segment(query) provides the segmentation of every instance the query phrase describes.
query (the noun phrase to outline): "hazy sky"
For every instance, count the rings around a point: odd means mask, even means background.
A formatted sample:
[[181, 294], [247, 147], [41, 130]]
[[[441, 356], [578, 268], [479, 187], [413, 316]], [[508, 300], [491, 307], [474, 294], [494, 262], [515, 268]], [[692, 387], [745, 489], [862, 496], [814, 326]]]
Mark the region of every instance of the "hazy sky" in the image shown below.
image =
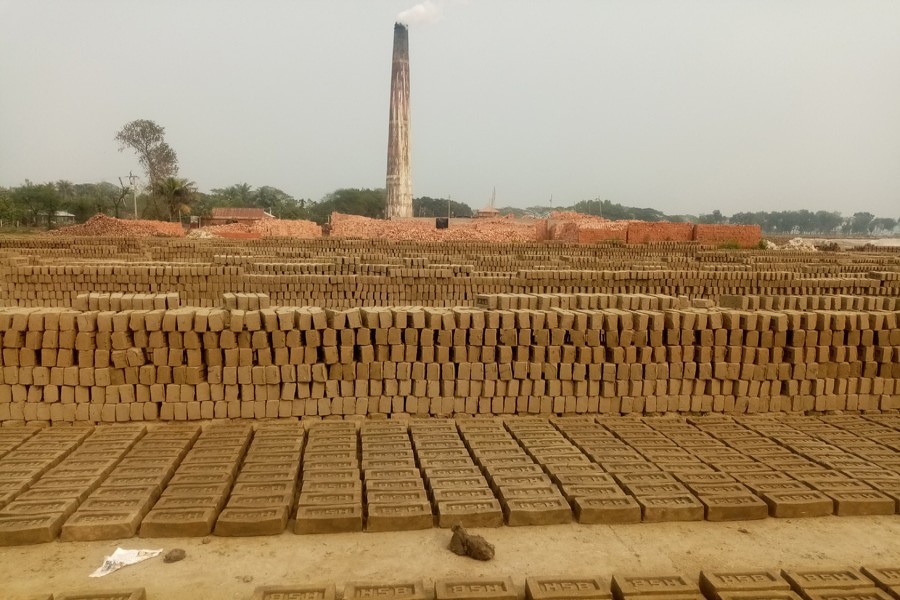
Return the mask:
[[[449, 0], [431, 5], [443, 13], [437, 22], [410, 27], [413, 195], [448, 196], [480, 208], [496, 185], [498, 206], [563, 205], [594, 197], [676, 213], [786, 209], [869, 210], [881, 216], [900, 217], [900, 0]], [[393, 20], [416, 0], [247, 0], [0, 0], [0, 185], [17, 185], [26, 180], [113, 181], [139, 167], [133, 153], [119, 153], [113, 135], [126, 122], [144, 117], [159, 122], [180, 159], [181, 173], [205, 190], [241, 182], [278, 187], [295, 196], [316, 199], [339, 187], [384, 187]]]

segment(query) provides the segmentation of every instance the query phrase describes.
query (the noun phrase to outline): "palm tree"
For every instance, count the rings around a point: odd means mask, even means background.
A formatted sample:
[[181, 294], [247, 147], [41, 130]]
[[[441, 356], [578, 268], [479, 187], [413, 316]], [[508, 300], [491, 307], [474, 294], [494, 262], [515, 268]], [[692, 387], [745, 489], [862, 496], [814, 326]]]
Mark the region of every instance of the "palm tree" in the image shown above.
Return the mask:
[[157, 182], [153, 186], [153, 194], [163, 199], [167, 207], [170, 221], [174, 221], [184, 214], [190, 213], [191, 206], [197, 192], [195, 183], [184, 178], [168, 177]]

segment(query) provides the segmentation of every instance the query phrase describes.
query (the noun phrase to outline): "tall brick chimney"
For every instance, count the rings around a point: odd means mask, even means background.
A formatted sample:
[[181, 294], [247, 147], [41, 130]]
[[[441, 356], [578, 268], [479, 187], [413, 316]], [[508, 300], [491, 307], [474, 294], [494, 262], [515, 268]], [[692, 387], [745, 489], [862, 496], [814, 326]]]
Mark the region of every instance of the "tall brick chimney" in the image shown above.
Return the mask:
[[413, 216], [412, 203], [412, 191], [410, 161], [410, 123], [409, 100], [410, 90], [409, 67], [408, 32], [407, 26], [401, 23], [395, 23], [394, 32], [390, 99], [388, 145], [386, 187], [386, 219], [408, 218]]

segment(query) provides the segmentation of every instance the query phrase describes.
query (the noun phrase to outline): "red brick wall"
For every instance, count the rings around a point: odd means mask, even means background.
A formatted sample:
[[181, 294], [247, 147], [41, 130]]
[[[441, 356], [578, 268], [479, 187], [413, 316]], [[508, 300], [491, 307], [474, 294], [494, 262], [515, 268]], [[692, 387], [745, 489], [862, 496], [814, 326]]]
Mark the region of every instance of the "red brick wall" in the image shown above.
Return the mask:
[[628, 244], [667, 241], [681, 241], [685, 242], [693, 240], [693, 225], [689, 223], [653, 222], [635, 222], [630, 224], [628, 229], [627, 240]]
[[714, 243], [718, 244], [734, 242], [743, 248], [747, 248], [757, 246], [761, 239], [761, 231], [759, 225], [722, 225], [698, 224], [694, 226], [693, 240], [704, 243]]
[[617, 240], [626, 241], [629, 224], [623, 223], [621, 227], [614, 228], [612, 227], [600, 229], [596, 228], [587, 228], [585, 227], [579, 228], [577, 241], [581, 243], [594, 243], [602, 241]]

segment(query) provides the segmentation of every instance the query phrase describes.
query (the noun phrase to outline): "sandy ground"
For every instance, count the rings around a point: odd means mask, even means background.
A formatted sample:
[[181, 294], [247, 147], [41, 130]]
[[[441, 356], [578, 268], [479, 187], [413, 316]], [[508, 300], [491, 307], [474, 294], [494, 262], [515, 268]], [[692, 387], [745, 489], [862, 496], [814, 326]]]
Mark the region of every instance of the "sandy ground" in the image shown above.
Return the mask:
[[803, 238], [817, 245], [835, 243], [840, 249], [845, 250], [852, 248], [866, 246], [890, 248], [896, 247], [900, 247], [900, 237], [894, 237], [890, 238], [869, 239], [855, 238]]
[[[900, 517], [832, 517], [786, 520], [774, 519], [729, 523], [704, 522], [620, 525], [571, 525], [477, 530], [497, 547], [496, 559], [485, 564], [454, 555], [445, 549], [451, 532], [440, 529], [413, 532], [341, 534], [304, 536], [288, 533], [273, 537], [185, 539], [133, 539], [117, 542], [59, 543], [0, 549], [0, 597], [4, 599], [35, 593], [146, 587], [148, 599], [247, 600], [258, 585], [335, 582], [339, 595], [345, 581], [364, 580], [389, 583], [418, 578], [428, 581], [449, 576], [510, 575], [521, 589], [527, 575], [590, 575], [608, 578], [614, 573], [682, 573], [695, 579], [702, 568], [778, 568], [782, 567], [900, 565]], [[87, 577], [117, 545], [127, 548], [184, 548], [188, 557], [180, 563], [165, 564], [160, 556], [96, 580]]]

